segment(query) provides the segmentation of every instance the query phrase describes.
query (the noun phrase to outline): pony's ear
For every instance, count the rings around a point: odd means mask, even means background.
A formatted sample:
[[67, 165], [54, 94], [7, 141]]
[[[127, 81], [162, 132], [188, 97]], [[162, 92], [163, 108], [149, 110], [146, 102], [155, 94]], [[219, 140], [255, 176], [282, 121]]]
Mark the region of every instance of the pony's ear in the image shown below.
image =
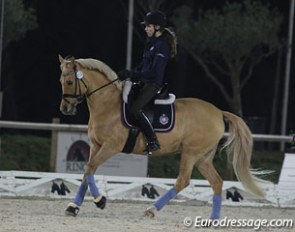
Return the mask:
[[58, 55], [60, 63], [63, 63], [64, 59], [60, 54]]

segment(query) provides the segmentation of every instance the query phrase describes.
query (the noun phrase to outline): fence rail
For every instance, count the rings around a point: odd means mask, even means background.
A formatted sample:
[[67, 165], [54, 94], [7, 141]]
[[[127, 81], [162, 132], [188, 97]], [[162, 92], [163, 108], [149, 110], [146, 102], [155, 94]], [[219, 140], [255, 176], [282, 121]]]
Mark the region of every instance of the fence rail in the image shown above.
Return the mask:
[[0, 121], [0, 128], [20, 129], [42, 130], [61, 131], [68, 131], [83, 132], [87, 132], [88, 126], [86, 125], [67, 124], [51, 123], [37, 123], [27, 122], [7, 121]]
[[[57, 173], [36, 172], [20, 171], [0, 171], [0, 196], [27, 197], [73, 198], [81, 183], [82, 174]], [[99, 187], [101, 193], [111, 200], [152, 201], [156, 199], [142, 195], [142, 186], [151, 187], [153, 185], [160, 195], [164, 194], [168, 190], [175, 184], [176, 179], [150, 178], [113, 176], [95, 175], [95, 182]], [[272, 184], [261, 185], [266, 192], [266, 197], [263, 199], [256, 197], [247, 191], [240, 182], [232, 181], [224, 181], [223, 186], [223, 205], [238, 206], [246, 206], [259, 207], [263, 206], [286, 207], [294, 207], [294, 194], [289, 194], [294, 192], [294, 186], [284, 186]], [[187, 187], [179, 193], [175, 200], [180, 201], [187, 201], [194, 200], [212, 203], [213, 192], [208, 180], [192, 179]], [[234, 189], [238, 189], [240, 193], [244, 196], [244, 200], [240, 202], [233, 202], [229, 199], [226, 199], [226, 191]], [[65, 195], [57, 195], [57, 193], [52, 191], [53, 184], [61, 184], [65, 184], [70, 191]], [[88, 191], [86, 198], [91, 199]]]
[[[41, 130], [62, 131], [66, 131], [73, 132], [71, 131], [80, 132], [87, 132], [88, 126], [86, 125], [70, 124], [48, 123], [37, 123], [27, 122], [7, 121], [0, 121], [0, 128], [21, 129]], [[257, 134], [253, 134], [253, 139], [256, 141], [280, 142], [289, 142], [293, 141], [294, 137], [293, 136], [279, 135]], [[228, 132], [223, 135], [228, 136]]]

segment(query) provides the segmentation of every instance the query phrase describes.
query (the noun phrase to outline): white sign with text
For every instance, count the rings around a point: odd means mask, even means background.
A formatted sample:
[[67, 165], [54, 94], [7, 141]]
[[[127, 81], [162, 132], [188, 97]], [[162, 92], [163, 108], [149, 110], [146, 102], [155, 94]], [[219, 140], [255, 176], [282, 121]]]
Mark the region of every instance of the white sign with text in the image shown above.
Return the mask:
[[279, 181], [279, 185], [290, 186], [295, 186], [295, 154], [293, 153], [286, 153], [285, 156], [281, 171]]
[[[58, 132], [58, 136], [56, 164], [56, 172], [63, 173], [83, 173], [84, 167], [88, 161], [90, 148], [90, 143], [88, 137], [86, 133], [64, 132]], [[147, 165], [148, 161], [147, 156], [141, 155], [132, 154], [118, 153], [105, 162], [104, 164], [100, 166], [96, 172], [96, 174], [102, 175], [119, 176], [127, 176], [146, 177], [147, 173]]]

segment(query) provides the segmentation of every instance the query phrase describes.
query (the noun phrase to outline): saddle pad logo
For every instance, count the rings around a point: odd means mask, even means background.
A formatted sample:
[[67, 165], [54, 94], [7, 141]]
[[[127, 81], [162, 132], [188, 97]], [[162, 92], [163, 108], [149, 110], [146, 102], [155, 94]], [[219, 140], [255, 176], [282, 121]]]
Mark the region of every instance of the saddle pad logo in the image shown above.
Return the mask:
[[166, 117], [166, 114], [162, 114], [159, 118], [159, 122], [163, 125], [165, 125], [169, 123], [169, 119], [167, 115]]

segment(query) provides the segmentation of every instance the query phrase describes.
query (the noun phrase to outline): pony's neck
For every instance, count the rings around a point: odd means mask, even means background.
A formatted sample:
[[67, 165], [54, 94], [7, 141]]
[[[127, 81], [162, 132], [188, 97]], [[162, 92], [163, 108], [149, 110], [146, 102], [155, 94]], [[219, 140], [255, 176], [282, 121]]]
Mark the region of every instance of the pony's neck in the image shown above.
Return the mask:
[[[117, 88], [118, 87], [114, 84], [110, 84], [110, 85], [103, 87], [104, 85], [110, 83], [110, 79], [109, 81], [103, 74], [93, 71], [90, 71], [88, 77], [87, 75], [88, 82], [87, 80], [88, 86], [88, 93], [94, 91], [91, 95], [87, 97], [87, 102], [90, 114], [91, 113], [96, 113], [94, 114], [105, 112], [103, 111], [118, 110], [120, 109], [121, 95], [121, 90]], [[104, 88], [99, 89], [100, 87]], [[96, 89], [99, 90], [95, 91]]]

